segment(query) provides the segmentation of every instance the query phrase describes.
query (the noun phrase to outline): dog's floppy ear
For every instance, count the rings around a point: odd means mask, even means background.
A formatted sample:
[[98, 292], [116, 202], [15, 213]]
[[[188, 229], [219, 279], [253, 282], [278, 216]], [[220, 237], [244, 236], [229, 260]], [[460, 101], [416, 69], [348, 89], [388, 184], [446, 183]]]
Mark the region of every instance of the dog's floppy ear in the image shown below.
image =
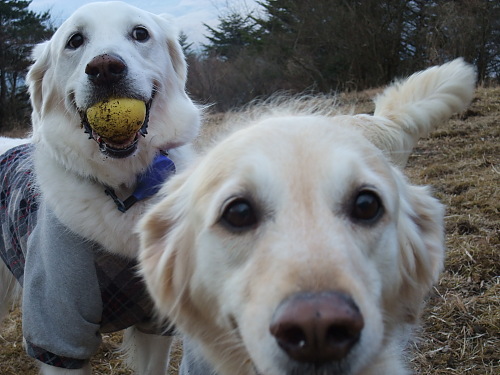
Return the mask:
[[193, 255], [195, 234], [191, 232], [191, 227], [189, 221], [185, 219], [187, 202], [183, 189], [185, 175], [172, 177], [167, 187], [167, 195], [148, 212], [144, 216], [139, 223], [138, 228], [141, 249], [139, 257], [140, 263], [140, 272], [145, 280], [148, 289], [162, 317], [176, 317], [180, 314], [186, 314], [185, 310], [195, 313], [195, 308], [190, 304], [189, 290], [190, 280], [193, 273]]
[[32, 52], [32, 58], [34, 62], [30, 68], [27, 75], [27, 80], [33, 112], [32, 113], [32, 122], [34, 127], [38, 123], [42, 113], [44, 100], [43, 95], [43, 79], [48, 68], [49, 68], [50, 58], [50, 41], [46, 41], [35, 46]]
[[179, 32], [174, 25], [173, 17], [167, 14], [162, 14], [159, 16], [160, 20], [160, 25], [164, 31], [167, 38], [166, 42], [171, 60], [176, 74], [179, 82], [184, 89], [186, 83], [187, 77], [187, 65], [182, 47], [179, 41]]
[[443, 267], [445, 250], [444, 243], [444, 207], [437, 199], [432, 196], [428, 187], [414, 186], [405, 183], [406, 186], [401, 186], [400, 193], [400, 212], [398, 220], [399, 261], [400, 272], [402, 276], [398, 299], [402, 304], [409, 319], [414, 319], [418, 317], [421, 307], [421, 303], [436, 281]]
[[407, 79], [398, 81], [384, 90], [382, 94], [375, 98], [375, 109], [374, 116], [362, 115], [356, 116], [367, 137], [378, 147], [388, 153], [393, 162], [403, 167], [406, 163], [409, 155], [419, 138], [426, 136], [438, 126], [449, 119], [454, 114], [465, 110], [470, 103], [474, 93], [476, 77], [475, 68], [459, 58], [443, 65], [432, 67], [426, 70], [414, 74]]

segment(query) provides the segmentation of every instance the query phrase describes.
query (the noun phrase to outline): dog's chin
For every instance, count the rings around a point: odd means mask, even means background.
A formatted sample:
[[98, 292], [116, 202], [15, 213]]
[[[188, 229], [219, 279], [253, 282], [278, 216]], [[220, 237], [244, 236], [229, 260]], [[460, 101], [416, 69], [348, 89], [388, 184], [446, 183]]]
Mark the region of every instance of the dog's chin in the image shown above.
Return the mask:
[[[351, 375], [352, 373], [348, 362], [343, 361], [335, 362], [313, 363], [299, 362], [289, 358], [285, 359], [281, 358], [276, 364], [277, 368], [273, 372], [273, 374], [277, 372], [284, 375], [292, 375], [296, 374], [307, 375], [325, 374], [332, 375]], [[253, 371], [252, 375], [269, 375], [269, 373], [258, 368], [257, 363], [247, 352], [247, 354], [250, 359]]]
[[[292, 375], [296, 374], [307, 375], [325, 374], [332, 375], [345, 375], [352, 374], [348, 367], [341, 364], [325, 364], [321, 365], [315, 364], [304, 364], [294, 363], [296, 364], [291, 364], [285, 369], [283, 369], [279, 372], [285, 375]], [[264, 372], [261, 372], [257, 367], [253, 361], [252, 365], [254, 373], [251, 375], [268, 375]]]
[[114, 158], [119, 159], [126, 158], [134, 154], [137, 149], [138, 145], [139, 135], [140, 132], [134, 136], [132, 140], [124, 143], [114, 143], [103, 138], [97, 135], [97, 139], [99, 150], [102, 154]]
[[86, 110], [81, 110], [79, 111], [81, 119], [82, 127], [90, 140], [94, 140], [98, 144], [99, 150], [105, 156], [117, 159], [122, 159], [133, 155], [137, 150], [140, 137], [144, 137], [148, 134], [149, 116], [153, 98], [152, 98], [146, 103], [146, 113], [145, 120], [142, 126], [136, 134], [125, 140], [121, 139], [119, 141], [103, 137], [94, 130], [93, 130], [88, 121], [86, 114]]

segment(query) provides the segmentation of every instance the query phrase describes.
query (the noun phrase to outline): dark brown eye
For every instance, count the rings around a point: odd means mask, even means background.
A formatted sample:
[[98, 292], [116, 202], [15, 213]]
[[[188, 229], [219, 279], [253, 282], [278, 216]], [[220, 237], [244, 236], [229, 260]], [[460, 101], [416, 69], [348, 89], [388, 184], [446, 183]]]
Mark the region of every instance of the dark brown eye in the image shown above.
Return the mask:
[[141, 42], [146, 41], [149, 39], [149, 33], [147, 29], [143, 27], [136, 27], [132, 32], [132, 37], [136, 40]]
[[79, 33], [75, 33], [77, 34], [72, 35], [67, 44], [66, 47], [70, 49], [75, 49], [79, 48], [83, 44], [85, 40], [83, 35]]
[[379, 218], [383, 211], [382, 203], [378, 195], [371, 191], [361, 191], [355, 198], [353, 204], [351, 213], [351, 217], [356, 220], [367, 222], [372, 222]]
[[251, 203], [245, 199], [239, 198], [230, 202], [225, 208], [223, 212], [221, 217], [221, 221], [229, 230], [238, 232], [243, 231], [249, 229], [253, 227], [257, 224], [257, 216], [253, 207]]

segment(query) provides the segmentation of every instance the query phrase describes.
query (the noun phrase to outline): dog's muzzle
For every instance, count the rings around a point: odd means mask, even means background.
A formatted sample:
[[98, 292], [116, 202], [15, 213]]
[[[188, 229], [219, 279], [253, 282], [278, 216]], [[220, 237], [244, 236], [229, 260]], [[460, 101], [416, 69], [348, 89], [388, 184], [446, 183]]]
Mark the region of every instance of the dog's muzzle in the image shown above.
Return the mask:
[[150, 99], [134, 95], [131, 91], [126, 79], [129, 72], [127, 64], [121, 56], [110, 53], [105, 53], [94, 57], [86, 66], [85, 70], [89, 83], [93, 88], [93, 104], [79, 109], [81, 120], [85, 133], [89, 134], [89, 138], [94, 140], [98, 143], [100, 152], [107, 156], [114, 158], [125, 158], [133, 154], [138, 147], [139, 137], [147, 134], [149, 115], [155, 91], [151, 94]]
[[98, 143], [100, 152], [107, 156], [114, 158], [125, 158], [131, 156], [137, 149], [139, 140], [139, 136], [145, 137], [148, 133], [149, 116], [153, 98], [146, 103], [145, 102], [146, 110], [146, 114], [143, 124], [137, 133], [133, 134], [129, 139], [120, 139], [119, 141], [115, 140], [111, 137], [105, 137], [92, 128], [87, 117], [86, 111], [80, 111], [80, 114], [83, 128], [85, 133], [89, 135], [89, 139], [92, 139]]

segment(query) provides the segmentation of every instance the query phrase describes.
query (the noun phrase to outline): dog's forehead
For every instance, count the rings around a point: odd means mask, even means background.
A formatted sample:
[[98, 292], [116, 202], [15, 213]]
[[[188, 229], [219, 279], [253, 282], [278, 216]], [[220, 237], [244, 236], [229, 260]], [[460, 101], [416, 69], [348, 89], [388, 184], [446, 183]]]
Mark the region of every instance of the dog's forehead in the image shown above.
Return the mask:
[[221, 181], [230, 176], [232, 181], [242, 180], [254, 185], [273, 178], [278, 184], [293, 184], [293, 179], [302, 184], [307, 184], [326, 177], [338, 180], [353, 180], [361, 178], [359, 174], [371, 171], [375, 174], [388, 175], [389, 166], [381, 152], [366, 139], [361, 132], [352, 125], [347, 117], [339, 119], [317, 116], [290, 116], [266, 119], [235, 132], [215, 147], [204, 162], [210, 164], [210, 168], [200, 168], [206, 171], [218, 171], [214, 175], [222, 176]]
[[58, 31], [62, 33], [70, 33], [85, 30], [86, 33], [96, 33], [98, 37], [105, 39], [109, 36], [116, 35], [125, 31], [130, 32], [129, 28], [138, 25], [143, 25], [150, 28], [155, 27], [156, 23], [154, 20], [156, 16], [150, 13], [122, 2], [97, 2], [84, 5], [78, 9], [63, 23]]
[[[344, 116], [332, 117], [309, 115], [302, 116], [288, 116], [272, 117], [261, 120], [230, 136], [219, 148], [223, 149], [229, 147], [236, 147], [244, 150], [248, 148], [257, 153], [266, 154], [273, 158], [283, 159], [285, 161], [292, 159], [296, 156], [321, 159], [327, 158], [329, 154], [335, 155], [340, 153], [344, 154], [344, 161], [351, 152], [367, 155], [379, 156], [379, 152], [355, 125], [357, 120], [352, 116]], [[346, 154], [346, 148], [353, 151]], [[248, 157], [241, 154], [242, 159]]]
[[146, 17], [153, 14], [123, 2], [117, 1], [111, 1], [109, 2], [94, 2], [83, 5], [74, 12], [70, 18], [90, 17], [104, 21], [109, 19], [120, 18], [124, 19], [136, 17]]

